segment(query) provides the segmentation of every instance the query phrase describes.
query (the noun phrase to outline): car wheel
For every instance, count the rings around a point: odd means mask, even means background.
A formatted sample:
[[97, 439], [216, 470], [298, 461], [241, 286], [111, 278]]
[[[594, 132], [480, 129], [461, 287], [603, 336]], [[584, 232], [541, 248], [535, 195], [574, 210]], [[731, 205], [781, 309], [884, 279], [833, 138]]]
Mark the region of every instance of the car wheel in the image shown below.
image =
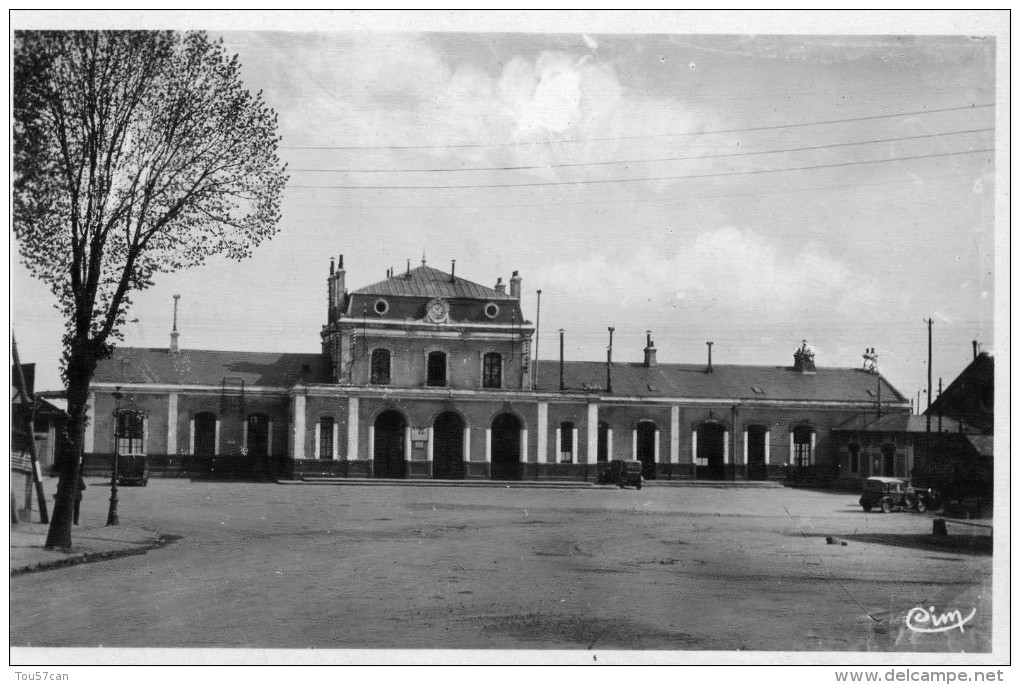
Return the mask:
[[891, 500], [887, 499], [883, 499], [881, 503], [881, 508], [884, 513], [890, 513], [893, 508]]
[[869, 505], [862, 505], [863, 510], [866, 514], [867, 513], [871, 512], [873, 508], [872, 505], [868, 504]]
[[927, 505], [924, 499], [918, 499], [915, 506], [917, 513], [925, 513], [927, 510]]

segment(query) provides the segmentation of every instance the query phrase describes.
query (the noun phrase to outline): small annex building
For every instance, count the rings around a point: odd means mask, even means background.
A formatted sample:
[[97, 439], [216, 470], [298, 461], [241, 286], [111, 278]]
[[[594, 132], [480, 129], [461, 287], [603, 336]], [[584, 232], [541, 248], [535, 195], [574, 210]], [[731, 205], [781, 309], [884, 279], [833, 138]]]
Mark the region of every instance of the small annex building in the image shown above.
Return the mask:
[[[601, 465], [618, 458], [642, 460], [646, 479], [777, 479], [797, 473], [826, 478], [836, 477], [844, 461], [832, 438], [835, 429], [868, 414], [910, 415], [910, 403], [874, 369], [819, 367], [807, 343], [796, 349], [791, 366], [660, 363], [650, 334], [641, 362], [533, 360], [534, 325], [524, 317], [519, 272], [489, 288], [424, 264], [399, 274], [389, 269], [383, 281], [348, 292], [342, 257], [331, 264], [327, 284], [328, 309], [320, 334], [321, 354], [294, 354], [180, 349], [175, 329], [169, 349], [118, 348], [97, 369], [91, 391], [85, 467], [93, 472], [109, 470], [117, 436], [119, 453], [146, 454], [152, 476], [342, 477], [525, 480], [596, 480]], [[138, 435], [125, 437], [114, 416], [125, 408], [145, 413]]]

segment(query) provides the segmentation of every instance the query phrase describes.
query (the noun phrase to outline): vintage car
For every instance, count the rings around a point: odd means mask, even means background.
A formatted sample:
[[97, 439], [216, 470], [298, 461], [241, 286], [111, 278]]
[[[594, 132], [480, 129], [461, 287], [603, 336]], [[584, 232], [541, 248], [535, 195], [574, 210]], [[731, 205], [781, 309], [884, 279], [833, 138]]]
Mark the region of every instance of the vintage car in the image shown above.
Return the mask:
[[911, 485], [910, 481], [893, 477], [870, 477], [864, 483], [863, 493], [859, 502], [865, 512], [869, 512], [876, 507], [880, 508], [885, 514], [894, 510], [913, 509], [922, 513], [930, 509], [938, 508], [940, 503], [938, 495], [934, 490], [927, 488], [918, 488]]
[[610, 461], [608, 469], [601, 473], [599, 477], [599, 482], [603, 484], [615, 484], [622, 488], [628, 485], [634, 485], [637, 489], [641, 489], [643, 483], [642, 468], [642, 462], [638, 460], [624, 460], [618, 459]]
[[147, 486], [149, 475], [145, 456], [139, 455], [123, 455], [119, 457], [117, 466], [118, 484], [123, 485], [134, 485]]

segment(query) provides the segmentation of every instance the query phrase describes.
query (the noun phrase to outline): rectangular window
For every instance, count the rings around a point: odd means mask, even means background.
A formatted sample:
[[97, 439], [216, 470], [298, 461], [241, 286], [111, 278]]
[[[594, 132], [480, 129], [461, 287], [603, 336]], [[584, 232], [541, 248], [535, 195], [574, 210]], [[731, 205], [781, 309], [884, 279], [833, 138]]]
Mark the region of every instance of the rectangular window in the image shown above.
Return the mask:
[[319, 454], [320, 459], [324, 459], [329, 460], [333, 459], [334, 453], [333, 435], [334, 419], [331, 417], [323, 417], [320, 419]]
[[502, 377], [502, 359], [500, 354], [494, 352], [483, 355], [483, 388], [500, 388]]
[[430, 352], [427, 359], [427, 386], [442, 387], [447, 385], [446, 370], [446, 353], [437, 351], [435, 352]]
[[119, 455], [140, 455], [145, 453], [144, 440], [144, 426], [145, 418], [142, 412], [130, 410], [120, 411], [117, 420], [117, 447]]
[[389, 384], [391, 379], [390, 368], [390, 354], [389, 350], [383, 349], [377, 349], [372, 351], [371, 362], [371, 384]]
[[571, 463], [573, 460], [573, 453], [574, 439], [573, 441], [574, 425], [572, 422], [564, 422], [560, 424], [560, 461], [563, 463]]

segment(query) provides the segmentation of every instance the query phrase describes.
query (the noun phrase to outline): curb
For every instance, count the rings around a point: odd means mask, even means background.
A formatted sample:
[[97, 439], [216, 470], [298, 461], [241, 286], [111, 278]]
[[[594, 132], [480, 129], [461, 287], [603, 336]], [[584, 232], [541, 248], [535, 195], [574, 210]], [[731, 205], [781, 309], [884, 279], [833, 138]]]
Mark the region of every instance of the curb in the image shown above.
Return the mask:
[[160, 548], [178, 540], [183, 536], [175, 535], [164, 535], [160, 534], [156, 539], [145, 545], [100, 552], [84, 552], [49, 561], [40, 562], [26, 566], [11, 569], [9, 577], [14, 577], [33, 573], [123, 557], [143, 555], [151, 550]]
[[[309, 477], [301, 479], [277, 479], [277, 483], [283, 485], [340, 485], [373, 486], [429, 487], [503, 488], [554, 489], [574, 489], [591, 490], [616, 489], [615, 484], [603, 485], [585, 481], [494, 481], [482, 480], [474, 481], [452, 480], [413, 479], [331, 478], [327, 477]], [[780, 482], [767, 481], [677, 481], [644, 481], [644, 487], [684, 488], [688, 487], [726, 489], [776, 489], [784, 487]]]

